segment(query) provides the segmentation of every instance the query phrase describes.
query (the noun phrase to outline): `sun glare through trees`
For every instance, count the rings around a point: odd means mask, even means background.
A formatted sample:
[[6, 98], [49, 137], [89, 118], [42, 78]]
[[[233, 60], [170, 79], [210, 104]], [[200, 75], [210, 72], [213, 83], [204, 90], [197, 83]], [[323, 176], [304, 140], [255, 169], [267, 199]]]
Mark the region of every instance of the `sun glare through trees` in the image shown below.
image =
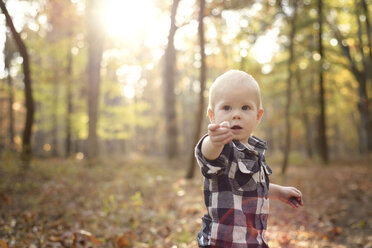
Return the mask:
[[210, 120], [207, 115], [209, 89], [218, 76], [231, 69], [244, 71], [252, 75], [259, 83], [264, 115], [252, 134], [266, 141], [268, 149], [265, 153], [266, 162], [272, 169], [271, 182], [298, 188], [303, 193], [304, 207], [294, 210], [270, 200], [267, 241], [270, 247], [328, 247], [337, 248], [372, 247], [371, 191], [372, 149], [372, 0], [287, 0], [16, 0], [0, 0], [0, 248], [33, 247], [59, 247], [190, 248], [197, 247], [196, 235], [201, 228], [203, 212], [203, 178], [195, 159], [195, 145], [207, 132]]

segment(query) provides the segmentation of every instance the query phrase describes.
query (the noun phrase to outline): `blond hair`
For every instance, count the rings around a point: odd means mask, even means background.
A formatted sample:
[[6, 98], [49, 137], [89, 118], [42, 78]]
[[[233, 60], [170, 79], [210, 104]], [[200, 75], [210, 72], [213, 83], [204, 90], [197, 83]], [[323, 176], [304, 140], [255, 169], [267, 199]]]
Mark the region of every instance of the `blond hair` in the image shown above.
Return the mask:
[[258, 100], [257, 105], [258, 109], [262, 109], [262, 104], [260, 90], [259, 86], [255, 79], [254, 80], [253, 76], [243, 71], [237, 70], [230, 70], [217, 77], [216, 79], [212, 84], [209, 90], [209, 102], [208, 109], [209, 109], [213, 110], [216, 99], [215, 100], [216, 96], [217, 89], [221, 87], [222, 84], [231, 83], [229, 84], [236, 83], [234, 84], [250, 83], [250, 84], [255, 86], [257, 90], [257, 96]]

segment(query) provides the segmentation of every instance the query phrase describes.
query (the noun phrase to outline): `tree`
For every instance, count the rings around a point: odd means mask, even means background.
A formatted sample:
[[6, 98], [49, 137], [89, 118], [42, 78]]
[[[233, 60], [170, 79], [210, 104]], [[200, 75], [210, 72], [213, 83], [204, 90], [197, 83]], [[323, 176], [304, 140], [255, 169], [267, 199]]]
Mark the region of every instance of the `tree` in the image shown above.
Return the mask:
[[[355, 15], [358, 29], [357, 33], [358, 41], [353, 42], [356, 43], [351, 47], [347, 40], [338, 27], [335, 19], [330, 17], [327, 20], [337, 40], [343, 56], [346, 58], [349, 63], [348, 68], [358, 83], [358, 110], [360, 114], [361, 124], [363, 131], [361, 137], [364, 139], [359, 141], [362, 143], [362, 153], [365, 148], [368, 152], [372, 152], [372, 116], [369, 104], [369, 99], [367, 87], [368, 80], [372, 85], [372, 73], [370, 69], [372, 64], [372, 41], [368, 10], [365, 1], [361, 1], [364, 16], [366, 19], [366, 24], [365, 31], [367, 35], [367, 44], [364, 44], [362, 37], [363, 31], [362, 25], [360, 21], [360, 13], [358, 4], [355, 1]], [[358, 62], [357, 55], [362, 58], [359, 65]]]
[[89, 119], [88, 126], [87, 153], [87, 157], [90, 159], [94, 158], [98, 156], [98, 145], [97, 128], [99, 105], [99, 97], [101, 77], [100, 71], [103, 52], [103, 37], [101, 23], [98, 15], [101, 1], [99, 0], [88, 0], [86, 9], [87, 13], [87, 24], [88, 32], [87, 36], [88, 50], [87, 81], [88, 103], [88, 115]]
[[287, 62], [288, 70], [287, 84], [286, 95], [285, 120], [286, 132], [285, 138], [284, 157], [282, 165], [282, 174], [285, 174], [288, 164], [289, 156], [291, 144], [291, 128], [290, 111], [292, 103], [292, 83], [294, 72], [294, 63], [295, 57], [294, 44], [294, 40], [296, 32], [297, 4], [297, 0], [293, 0], [293, 13], [291, 17], [288, 17], [291, 27], [289, 38], [289, 48], [288, 46], [289, 53], [289, 57]]
[[307, 156], [311, 159], [313, 156], [312, 135], [312, 129], [309, 116], [308, 110], [306, 108], [306, 104], [307, 106], [305, 99], [306, 99], [305, 94], [305, 88], [303, 85], [301, 73], [299, 68], [297, 68], [296, 71], [296, 81], [299, 94], [299, 99], [301, 107], [301, 117], [305, 131], [305, 138], [304, 136]]
[[[361, 0], [361, 2], [365, 18], [366, 26], [365, 28], [367, 33], [368, 47], [369, 48], [368, 53], [367, 68], [371, 68], [372, 64], [372, 28], [371, 28], [369, 12], [368, 7], [365, 0]], [[370, 82], [371, 85], [372, 83], [372, 70], [366, 70], [370, 73], [368, 75]], [[371, 140], [372, 138], [372, 137], [370, 138]]]
[[72, 123], [71, 116], [73, 111], [72, 96], [72, 84], [71, 86], [72, 75], [71, 77], [72, 71], [73, 58], [72, 56], [71, 49], [68, 50], [67, 59], [67, 64], [66, 71], [67, 75], [66, 96], [66, 107], [67, 109], [65, 118], [66, 120], [66, 130], [65, 151], [65, 156], [67, 157], [71, 154], [72, 128]]
[[318, 133], [319, 133], [318, 142], [318, 146], [319, 152], [324, 163], [328, 163], [328, 149], [326, 133], [326, 124], [325, 101], [325, 94], [324, 77], [323, 68], [324, 56], [322, 40], [323, 30], [323, 4], [322, 0], [318, 0], [318, 22], [319, 26], [318, 35], [318, 50], [320, 58], [318, 70], [319, 80], [319, 102], [320, 112], [318, 128], [319, 128]]
[[177, 140], [178, 136], [177, 124], [176, 109], [176, 102], [174, 90], [175, 86], [176, 68], [176, 53], [174, 45], [174, 39], [175, 33], [177, 29], [176, 23], [176, 16], [178, 5], [181, 0], [173, 0], [171, 12], [171, 22], [169, 34], [168, 39], [168, 44], [166, 48], [164, 56], [163, 79], [163, 86], [164, 106], [165, 120], [166, 142], [166, 154], [168, 158], [173, 158], [177, 156], [178, 152], [178, 144]]
[[13, 109], [14, 97], [13, 82], [12, 77], [10, 72], [11, 62], [12, 59], [16, 50], [15, 44], [13, 42], [10, 38], [8, 34], [6, 34], [6, 38], [4, 52], [4, 63], [5, 69], [7, 72], [7, 77], [8, 91], [9, 99], [8, 103], [9, 109], [9, 141], [12, 151], [15, 147], [14, 139], [15, 133], [14, 122], [15, 124], [14, 117], [14, 113]]
[[[56, 49], [52, 49], [49, 55], [56, 64], [50, 71], [53, 71], [56, 77], [53, 81], [54, 86], [61, 85], [60, 89], [65, 91], [65, 95], [60, 91], [61, 96], [64, 96], [64, 101], [58, 105], [56, 99], [53, 99], [55, 105], [64, 106], [58, 108], [66, 110], [63, 117], [61, 116], [60, 111], [53, 111], [53, 115], [52, 119], [60, 118], [65, 120], [65, 128], [59, 132], [66, 134], [65, 135], [64, 146], [65, 156], [68, 157], [72, 151], [73, 128], [72, 117], [75, 104], [73, 97], [73, 85], [80, 85], [76, 82], [72, 82], [74, 79], [72, 73], [79, 70], [76, 66], [72, 50], [76, 42], [76, 38], [83, 28], [82, 19], [77, 13], [75, 4], [68, 0], [62, 0], [58, 1], [48, 0], [45, 7], [48, 16], [49, 24], [52, 28], [47, 32], [48, 44], [55, 44]], [[54, 138], [55, 141], [62, 136], [60, 135]], [[65, 69], [61, 71], [61, 65], [65, 67]], [[56, 133], [58, 127], [54, 127]], [[58, 121], [59, 125], [64, 122]], [[60, 142], [56, 142], [55, 147]], [[58, 68], [57, 72], [54, 68]], [[58, 88], [54, 88], [58, 91]], [[61, 97], [58, 101], [63, 98]]]
[[31, 159], [32, 152], [31, 147], [31, 142], [32, 128], [34, 116], [34, 102], [32, 94], [30, 64], [27, 49], [20, 35], [16, 30], [13, 23], [12, 19], [9, 14], [5, 5], [4, 1], [0, 0], [0, 7], [6, 19], [6, 24], [10, 29], [17, 46], [20, 54], [23, 60], [22, 64], [23, 66], [24, 80], [25, 88], [24, 88], [26, 107], [27, 110], [26, 115], [26, 119], [23, 133], [21, 158], [25, 163], [25, 165], [27, 168]]
[[[200, 137], [201, 130], [204, 113], [204, 103], [205, 101], [204, 94], [206, 82], [206, 76], [207, 72], [206, 63], [205, 45], [204, 32], [204, 20], [205, 4], [205, 0], [199, 0], [199, 18], [198, 33], [201, 59], [200, 76], [200, 86], [199, 99], [198, 108], [196, 116], [195, 129], [193, 147], [195, 147]], [[194, 150], [192, 149], [189, 167], [186, 178], [190, 179], [194, 177], [195, 165]]]

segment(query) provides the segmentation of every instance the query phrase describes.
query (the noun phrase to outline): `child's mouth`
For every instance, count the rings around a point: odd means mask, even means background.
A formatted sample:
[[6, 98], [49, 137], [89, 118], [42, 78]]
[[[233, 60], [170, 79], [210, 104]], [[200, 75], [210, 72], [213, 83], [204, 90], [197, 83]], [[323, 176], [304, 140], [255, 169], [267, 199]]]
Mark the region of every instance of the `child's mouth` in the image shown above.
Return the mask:
[[233, 125], [235, 126], [231, 127], [231, 129], [236, 130], [242, 129], [243, 128], [237, 125]]

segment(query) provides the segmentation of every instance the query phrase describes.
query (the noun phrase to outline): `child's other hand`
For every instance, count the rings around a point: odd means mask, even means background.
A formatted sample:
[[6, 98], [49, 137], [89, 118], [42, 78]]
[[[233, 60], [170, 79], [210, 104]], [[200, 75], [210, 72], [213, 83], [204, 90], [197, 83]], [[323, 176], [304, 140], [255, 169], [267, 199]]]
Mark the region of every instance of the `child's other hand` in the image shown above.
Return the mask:
[[208, 127], [208, 134], [210, 138], [211, 143], [215, 146], [223, 146], [228, 143], [232, 141], [233, 137], [233, 134], [230, 129], [230, 125], [229, 122], [225, 121], [219, 124], [209, 124]]
[[290, 206], [294, 208], [298, 208], [299, 206], [303, 206], [303, 200], [301, 191], [299, 190], [294, 187], [287, 187], [283, 186], [280, 194], [279, 199], [285, 203], [289, 204]]

